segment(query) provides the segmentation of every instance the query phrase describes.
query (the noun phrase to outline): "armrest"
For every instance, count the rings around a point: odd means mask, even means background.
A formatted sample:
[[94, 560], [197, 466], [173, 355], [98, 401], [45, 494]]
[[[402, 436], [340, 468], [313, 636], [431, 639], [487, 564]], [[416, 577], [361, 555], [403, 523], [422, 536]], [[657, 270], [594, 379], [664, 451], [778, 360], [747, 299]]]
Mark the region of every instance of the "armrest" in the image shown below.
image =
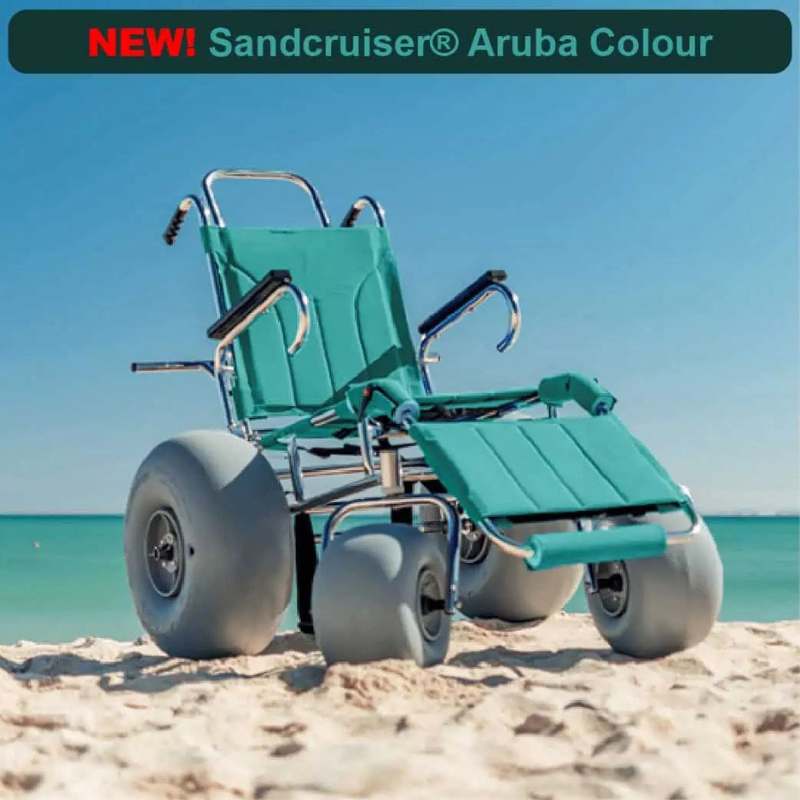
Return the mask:
[[617, 400], [609, 391], [605, 389], [594, 379], [582, 374], [574, 373], [565, 373], [542, 379], [539, 384], [539, 394], [541, 401], [551, 406], [561, 407], [565, 402], [572, 400], [582, 407], [586, 412], [594, 416], [611, 412]]
[[209, 328], [207, 332], [208, 337], [215, 340], [222, 340], [250, 315], [257, 307], [261, 305], [273, 295], [291, 282], [291, 273], [286, 270], [272, 270], [252, 289], [237, 303]]
[[476, 298], [491, 285], [503, 282], [507, 279], [507, 272], [500, 270], [491, 270], [486, 272], [454, 297], [447, 303], [431, 315], [419, 326], [418, 330], [421, 335], [427, 334], [451, 315], [459, 310], [470, 301]]

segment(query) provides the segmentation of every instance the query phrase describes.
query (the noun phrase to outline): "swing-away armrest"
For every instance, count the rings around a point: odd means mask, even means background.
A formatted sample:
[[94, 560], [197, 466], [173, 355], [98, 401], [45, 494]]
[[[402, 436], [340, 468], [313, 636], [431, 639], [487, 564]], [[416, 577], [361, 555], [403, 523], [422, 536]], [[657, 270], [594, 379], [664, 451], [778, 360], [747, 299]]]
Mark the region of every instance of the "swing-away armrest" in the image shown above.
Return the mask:
[[284, 287], [291, 283], [291, 273], [287, 270], [274, 270], [269, 273], [237, 303], [209, 328], [207, 332], [208, 337], [215, 340], [222, 340], [252, 313], [259, 306]]
[[421, 335], [427, 334], [449, 317], [460, 310], [467, 304], [478, 297], [491, 285], [504, 282], [508, 274], [502, 270], [489, 270], [460, 292], [443, 306], [431, 315], [419, 326], [418, 330]]

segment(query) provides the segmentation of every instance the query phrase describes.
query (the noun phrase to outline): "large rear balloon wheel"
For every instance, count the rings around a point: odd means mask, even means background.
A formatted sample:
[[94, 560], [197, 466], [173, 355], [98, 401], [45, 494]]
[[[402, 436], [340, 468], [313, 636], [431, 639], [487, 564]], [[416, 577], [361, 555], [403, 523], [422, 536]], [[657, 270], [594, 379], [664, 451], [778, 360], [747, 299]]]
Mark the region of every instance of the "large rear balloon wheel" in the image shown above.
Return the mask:
[[178, 436], [157, 446], [142, 463], [132, 485], [126, 510], [124, 535], [126, 568], [135, 606], [142, 625], [158, 646], [170, 655], [199, 658], [261, 652], [270, 642], [288, 604], [292, 588], [294, 553], [290, 516], [283, 490], [269, 463], [253, 445], [226, 432], [198, 431]]

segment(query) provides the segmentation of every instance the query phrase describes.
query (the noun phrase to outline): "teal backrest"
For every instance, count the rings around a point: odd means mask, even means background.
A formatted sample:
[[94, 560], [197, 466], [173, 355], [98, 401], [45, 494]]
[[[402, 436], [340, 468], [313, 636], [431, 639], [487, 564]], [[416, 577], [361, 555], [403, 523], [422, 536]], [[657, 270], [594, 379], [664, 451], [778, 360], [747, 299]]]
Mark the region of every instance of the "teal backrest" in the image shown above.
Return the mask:
[[399, 286], [396, 265], [386, 230], [375, 227], [281, 230], [257, 228], [222, 228], [209, 226], [201, 229], [205, 248], [216, 268], [227, 309], [237, 302], [272, 269], [290, 270], [293, 282], [309, 296], [311, 328], [304, 345], [293, 357], [285, 352], [294, 337], [297, 324], [296, 306], [290, 297], [284, 297], [267, 313], [259, 317], [234, 343], [237, 368], [232, 394], [239, 418], [263, 417], [272, 414], [309, 414], [342, 400], [349, 385], [379, 378], [394, 378], [412, 393], [421, 393], [419, 374]]

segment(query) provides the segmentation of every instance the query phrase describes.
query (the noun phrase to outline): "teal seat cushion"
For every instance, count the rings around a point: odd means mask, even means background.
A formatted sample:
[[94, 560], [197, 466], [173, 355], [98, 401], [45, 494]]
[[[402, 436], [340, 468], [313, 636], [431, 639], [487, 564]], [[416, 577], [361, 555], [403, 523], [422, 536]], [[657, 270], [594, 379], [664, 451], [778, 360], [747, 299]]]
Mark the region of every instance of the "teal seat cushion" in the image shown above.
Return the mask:
[[236, 372], [233, 383], [233, 397], [240, 419], [271, 415], [313, 413], [342, 401], [351, 385], [375, 379], [394, 379], [411, 393], [422, 393], [414, 349], [409, 332], [394, 259], [386, 230], [374, 227], [283, 230], [260, 228], [221, 228], [209, 226], [202, 229], [203, 244], [217, 272], [228, 308], [235, 304], [272, 269], [290, 270], [293, 282], [309, 296], [311, 327], [303, 347], [292, 357], [285, 352], [296, 331], [297, 315], [293, 301], [285, 296], [269, 312], [259, 317], [235, 342]]
[[686, 503], [684, 494], [650, 453], [613, 414], [597, 417], [417, 423], [409, 432], [448, 491], [455, 496], [472, 519], [530, 517], [649, 506], [662, 507]]

